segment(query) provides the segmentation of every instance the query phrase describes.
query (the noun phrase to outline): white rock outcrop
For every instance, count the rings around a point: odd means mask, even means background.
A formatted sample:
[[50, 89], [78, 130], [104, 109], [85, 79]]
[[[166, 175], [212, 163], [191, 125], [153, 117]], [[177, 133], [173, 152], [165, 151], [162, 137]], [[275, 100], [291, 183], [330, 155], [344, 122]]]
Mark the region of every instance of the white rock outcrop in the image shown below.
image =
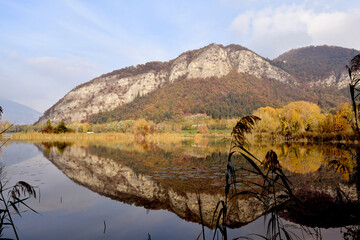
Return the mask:
[[319, 79], [316, 81], [310, 83], [310, 86], [322, 86], [327, 87], [334, 86], [340, 89], [347, 87], [349, 84], [349, 77], [347, 72], [345, 71], [343, 71], [340, 76], [336, 76], [334, 72], [329, 76], [324, 79]]

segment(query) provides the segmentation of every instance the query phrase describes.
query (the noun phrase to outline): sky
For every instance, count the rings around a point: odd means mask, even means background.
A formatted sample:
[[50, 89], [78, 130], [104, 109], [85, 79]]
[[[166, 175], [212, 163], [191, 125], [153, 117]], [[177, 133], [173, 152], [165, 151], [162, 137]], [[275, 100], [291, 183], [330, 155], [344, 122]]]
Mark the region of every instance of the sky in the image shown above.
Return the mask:
[[0, 0], [0, 97], [23, 104], [41, 112], [45, 111], [76, 86], [108, 72], [125, 67], [145, 63], [149, 61], [166, 61], [175, 58], [183, 52], [205, 46], [211, 43], [224, 44], [239, 44], [252, 50], [264, 57], [272, 59], [291, 49], [312, 45], [331, 45], [360, 50], [360, 1], [356, 0], [305, 0], [301, 1], [281, 0], [184, 0], [180, 1], [170, 0], [85, 0]]

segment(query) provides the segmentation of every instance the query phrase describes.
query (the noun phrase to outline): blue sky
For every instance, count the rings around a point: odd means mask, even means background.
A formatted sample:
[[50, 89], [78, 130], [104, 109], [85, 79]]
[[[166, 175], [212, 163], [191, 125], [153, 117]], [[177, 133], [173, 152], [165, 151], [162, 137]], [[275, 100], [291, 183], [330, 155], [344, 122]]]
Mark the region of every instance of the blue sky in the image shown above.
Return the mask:
[[213, 0], [201, 1], [145, 0], [141, 1], [121, 0], [84, 1], [76, 0], [0, 0], [0, 71], [1, 97], [16, 101], [42, 112], [51, 106], [73, 88], [102, 74], [124, 67], [152, 61], [166, 61], [176, 57], [184, 51], [199, 48], [214, 42], [221, 44], [240, 44], [263, 56], [271, 59], [290, 49], [311, 45], [332, 45], [360, 49], [360, 2], [356, 0], [341, 1], [335, 0], [292, 1], [278, 0]]

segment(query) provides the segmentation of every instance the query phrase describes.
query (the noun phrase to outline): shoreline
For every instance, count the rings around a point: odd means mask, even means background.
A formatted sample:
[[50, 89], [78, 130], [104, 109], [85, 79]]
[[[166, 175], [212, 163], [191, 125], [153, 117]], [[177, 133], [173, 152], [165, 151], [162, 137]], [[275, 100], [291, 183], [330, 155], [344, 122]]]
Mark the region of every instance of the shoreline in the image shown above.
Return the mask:
[[[221, 134], [217, 133], [204, 134], [196, 133], [156, 133], [150, 134], [145, 137], [140, 137], [132, 133], [61, 133], [59, 134], [31, 132], [33, 133], [13, 133], [1, 138], [0, 139], [19, 140], [34, 140], [57, 141], [81, 140], [100, 141], [114, 141], [131, 143], [132, 142], [146, 142], [153, 143], [158, 142], [177, 143], [188, 140], [212, 139], [230, 139], [232, 134], [226, 133]], [[358, 144], [358, 141], [354, 139], [353, 135], [342, 136], [331, 134], [324, 134], [323, 136], [314, 134], [287, 136], [277, 134], [265, 133], [257, 133], [259, 132], [247, 135], [248, 142], [272, 142], [314, 144]]]

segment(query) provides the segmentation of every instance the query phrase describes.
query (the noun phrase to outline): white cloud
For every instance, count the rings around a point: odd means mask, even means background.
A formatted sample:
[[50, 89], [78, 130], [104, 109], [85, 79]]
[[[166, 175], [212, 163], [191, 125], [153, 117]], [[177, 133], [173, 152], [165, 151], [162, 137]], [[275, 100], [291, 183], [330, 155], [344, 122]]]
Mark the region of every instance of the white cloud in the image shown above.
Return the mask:
[[348, 12], [341, 12], [325, 13], [319, 14], [314, 16], [311, 24], [309, 24], [308, 29], [309, 35], [311, 35], [314, 42], [317, 43], [324, 42], [328, 44], [340, 45], [346, 47], [360, 49], [360, 41], [358, 40], [360, 37], [360, 29], [358, 25], [360, 21], [360, 9], [355, 9]]
[[292, 48], [310, 45], [336, 45], [344, 47], [360, 49], [360, 43], [358, 40], [360, 36], [360, 28], [357, 27], [360, 20], [360, 9], [355, 9], [347, 11], [317, 12], [311, 9], [308, 9], [302, 6], [293, 5], [291, 6], [283, 6], [273, 9], [268, 8], [239, 14], [233, 21], [230, 28], [236, 35], [241, 43], [262, 55], [272, 58]]
[[233, 22], [231, 28], [235, 31], [236, 31], [238, 35], [242, 38], [247, 37], [250, 32], [250, 25], [252, 24], [252, 20], [254, 17], [254, 12], [246, 12], [237, 16]]
[[93, 64], [80, 58], [75, 57], [68, 59], [61, 59], [53, 57], [38, 57], [34, 58], [26, 59], [26, 64], [33, 69], [33, 71], [41, 74], [45, 78], [49, 80], [53, 80], [57, 82], [67, 83], [70, 82], [77, 82], [81, 79], [87, 78], [94, 74], [94, 68], [97, 68]]

